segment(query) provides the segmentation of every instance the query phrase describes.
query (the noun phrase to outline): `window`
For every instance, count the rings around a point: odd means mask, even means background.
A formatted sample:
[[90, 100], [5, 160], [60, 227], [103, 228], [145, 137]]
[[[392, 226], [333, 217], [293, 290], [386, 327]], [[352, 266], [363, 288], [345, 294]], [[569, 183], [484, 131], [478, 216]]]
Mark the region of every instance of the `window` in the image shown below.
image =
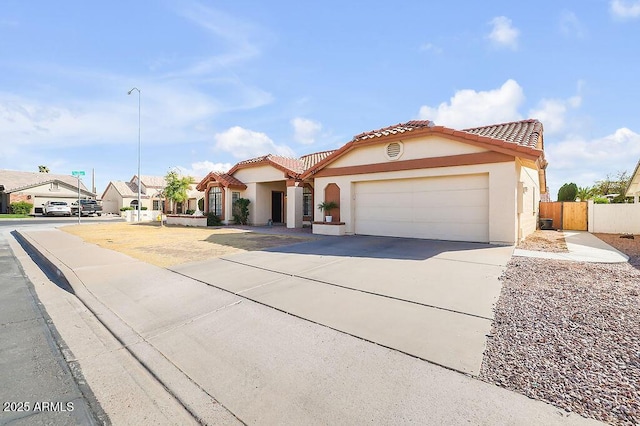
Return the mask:
[[303, 216], [311, 216], [313, 211], [312, 206], [312, 191], [310, 187], [306, 186], [303, 189]]
[[212, 187], [209, 192], [209, 211], [215, 214], [216, 216], [221, 217], [222, 215], [222, 191], [220, 187]]
[[57, 182], [52, 182], [50, 185], [50, 191], [59, 191], [59, 183]]
[[162, 200], [153, 200], [153, 210], [159, 211], [157, 210], [162, 210], [161, 205]]
[[240, 192], [232, 192], [232, 204], [236, 205], [235, 204], [235, 203], [239, 198], [240, 200]]

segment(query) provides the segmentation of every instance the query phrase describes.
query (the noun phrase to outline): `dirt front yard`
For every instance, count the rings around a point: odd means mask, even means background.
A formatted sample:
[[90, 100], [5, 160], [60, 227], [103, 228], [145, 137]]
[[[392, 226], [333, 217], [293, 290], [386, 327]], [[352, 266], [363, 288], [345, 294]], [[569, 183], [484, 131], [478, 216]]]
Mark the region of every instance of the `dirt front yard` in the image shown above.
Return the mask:
[[61, 230], [77, 236], [90, 243], [126, 254], [137, 259], [162, 267], [167, 267], [189, 262], [200, 261], [229, 254], [263, 249], [307, 241], [312, 238], [302, 235], [290, 235], [266, 234], [231, 227], [205, 228], [167, 226], [161, 227], [157, 224], [102, 223], [100, 224], [64, 226]]

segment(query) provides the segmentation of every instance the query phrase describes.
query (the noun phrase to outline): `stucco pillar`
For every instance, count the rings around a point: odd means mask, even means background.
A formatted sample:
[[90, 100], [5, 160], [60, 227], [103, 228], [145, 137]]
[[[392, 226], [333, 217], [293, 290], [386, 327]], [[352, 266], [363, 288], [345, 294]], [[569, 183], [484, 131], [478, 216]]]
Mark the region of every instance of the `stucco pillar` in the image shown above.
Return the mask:
[[634, 203], [637, 204], [639, 203], [639, 200], [640, 194], [636, 193], [635, 193], [633, 197]]
[[224, 208], [224, 214], [223, 223], [228, 225], [233, 223], [233, 212], [232, 191], [229, 187], [223, 188], [224, 194], [223, 198]]
[[287, 213], [287, 228], [302, 228], [303, 224], [303, 192], [302, 183], [296, 182], [297, 186], [287, 186], [287, 201], [286, 205]]

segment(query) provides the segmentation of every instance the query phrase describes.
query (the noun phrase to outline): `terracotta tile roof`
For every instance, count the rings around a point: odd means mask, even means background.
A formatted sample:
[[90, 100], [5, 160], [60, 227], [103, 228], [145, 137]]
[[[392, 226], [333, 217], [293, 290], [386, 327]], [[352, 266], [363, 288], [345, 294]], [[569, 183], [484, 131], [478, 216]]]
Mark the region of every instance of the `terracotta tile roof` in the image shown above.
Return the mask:
[[498, 152], [539, 161], [545, 166], [543, 147], [538, 148], [539, 142], [542, 142], [543, 125], [537, 120], [531, 119], [517, 122], [499, 124], [462, 130], [458, 130], [442, 126], [435, 125], [431, 120], [415, 120], [363, 133], [357, 135], [349, 142], [312, 166], [306, 168], [301, 177], [306, 178], [318, 172], [341, 156], [363, 144], [382, 142], [402, 138], [404, 133], [410, 133], [406, 137], [417, 137], [431, 135], [441, 135], [462, 140], [468, 143], [487, 147]]
[[205, 191], [208, 183], [214, 181], [221, 183], [225, 187], [239, 188], [246, 189], [246, 185], [242, 182], [233, 176], [227, 173], [210, 172], [206, 177], [199, 181], [199, 182], [196, 186], [196, 191]]
[[279, 156], [274, 156], [270, 155], [268, 159], [275, 163], [297, 174], [301, 174], [304, 170], [302, 161], [296, 158], [285, 157]]
[[532, 119], [492, 125], [467, 129], [461, 131], [477, 135], [505, 141], [532, 148], [536, 148], [543, 131], [542, 125], [538, 120]]
[[[69, 175], [64, 175], [48, 173], [32, 172], [5, 170], [0, 170], [0, 186], [3, 186], [5, 192], [12, 192], [56, 181], [64, 183], [77, 188], [78, 180], [76, 177]], [[81, 190], [88, 192], [88, 191], [81, 179], [80, 184]]]
[[416, 120], [402, 123], [376, 130], [365, 132], [354, 136], [353, 141], [363, 140], [395, 134], [409, 132], [418, 129], [433, 127], [434, 123], [429, 120]]
[[300, 157], [300, 161], [303, 163], [303, 168], [305, 171], [309, 169], [336, 151], [331, 149], [330, 151], [326, 151], [309, 154]]
[[253, 165], [270, 164], [286, 172], [290, 172], [293, 174], [299, 174], [303, 172], [303, 163], [299, 159], [269, 154], [238, 162], [228, 173], [234, 173], [237, 169]]

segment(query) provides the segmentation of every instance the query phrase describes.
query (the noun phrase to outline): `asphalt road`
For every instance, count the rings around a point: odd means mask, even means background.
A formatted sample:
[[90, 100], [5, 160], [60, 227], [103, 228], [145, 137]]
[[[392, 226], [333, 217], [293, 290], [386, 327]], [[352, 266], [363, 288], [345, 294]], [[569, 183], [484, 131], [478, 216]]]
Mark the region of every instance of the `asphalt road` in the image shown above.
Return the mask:
[[23, 424], [88, 425], [103, 423], [101, 411], [94, 399], [88, 386], [76, 384], [84, 382], [79, 371], [75, 371], [75, 377], [60, 351], [64, 345], [37, 296], [30, 281], [25, 275], [18, 261], [8, 245], [6, 230], [0, 230], [0, 384], [0, 404], [0, 424]]

